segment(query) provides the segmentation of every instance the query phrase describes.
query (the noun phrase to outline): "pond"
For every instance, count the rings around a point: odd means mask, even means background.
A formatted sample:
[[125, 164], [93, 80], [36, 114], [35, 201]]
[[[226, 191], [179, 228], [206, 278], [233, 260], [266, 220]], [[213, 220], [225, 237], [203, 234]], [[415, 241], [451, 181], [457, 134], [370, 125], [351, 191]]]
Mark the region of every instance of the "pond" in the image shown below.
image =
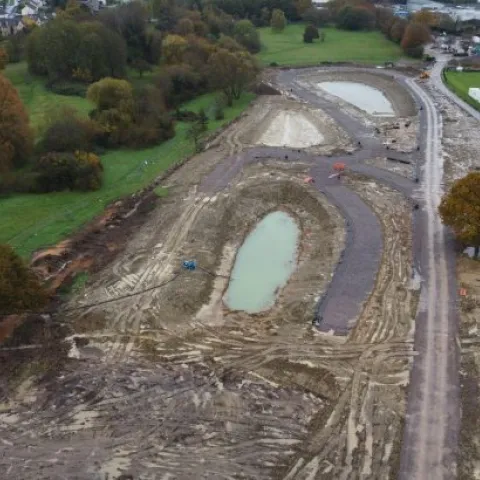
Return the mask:
[[385, 95], [381, 91], [366, 84], [344, 81], [332, 81], [330, 82], [322, 82], [318, 84], [321, 89], [332, 95], [336, 96], [373, 116], [377, 116], [390, 117], [395, 115], [392, 105]]
[[224, 297], [224, 302], [230, 309], [241, 310], [251, 313], [260, 312], [273, 306], [279, 289], [285, 285], [296, 267], [297, 246], [300, 232], [296, 223], [292, 217], [283, 211], [276, 211], [269, 214], [259, 222], [255, 228], [248, 236], [238, 252], [228, 288]]

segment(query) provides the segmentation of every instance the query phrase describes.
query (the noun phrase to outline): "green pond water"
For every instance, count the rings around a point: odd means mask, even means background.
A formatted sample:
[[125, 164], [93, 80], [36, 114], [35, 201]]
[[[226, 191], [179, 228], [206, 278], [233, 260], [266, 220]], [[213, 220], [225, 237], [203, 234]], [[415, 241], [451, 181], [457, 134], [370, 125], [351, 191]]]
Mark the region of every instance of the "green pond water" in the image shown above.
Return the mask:
[[230, 309], [241, 310], [251, 313], [259, 312], [268, 309], [274, 304], [278, 290], [286, 284], [290, 276], [296, 267], [296, 259], [297, 245], [299, 238], [299, 229], [293, 218], [286, 213], [281, 211], [271, 213], [261, 220], [255, 228], [248, 236], [238, 252], [228, 288], [224, 297], [224, 302]]

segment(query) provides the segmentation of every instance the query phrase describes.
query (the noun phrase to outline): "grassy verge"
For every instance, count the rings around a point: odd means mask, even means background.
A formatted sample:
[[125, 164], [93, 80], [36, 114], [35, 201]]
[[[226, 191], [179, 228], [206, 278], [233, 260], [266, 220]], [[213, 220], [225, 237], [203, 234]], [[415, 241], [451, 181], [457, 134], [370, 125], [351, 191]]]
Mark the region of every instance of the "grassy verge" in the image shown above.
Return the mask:
[[[121, 197], [132, 193], [146, 186], [163, 171], [176, 162], [193, 153], [193, 144], [186, 139], [187, 124], [180, 122], [176, 125], [176, 137], [158, 146], [142, 150], [118, 150], [109, 152], [101, 157], [104, 168], [104, 182], [102, 188], [95, 192], [57, 192], [43, 195], [31, 194], [18, 194], [0, 200], [0, 243], [8, 243], [14, 247], [18, 253], [25, 257], [40, 247], [54, 244], [79, 228], [101, 212], [107, 204]], [[74, 97], [63, 97], [47, 91], [34, 79], [34, 89], [31, 93], [18, 76], [9, 67], [8, 74], [17, 86], [35, 122], [39, 121], [43, 107], [49, 102], [63, 101], [68, 104], [87, 101], [85, 99]], [[213, 131], [235, 118], [246, 108], [253, 98], [253, 94], [245, 94], [230, 108], [225, 109], [225, 116], [223, 120], [209, 122], [209, 130]], [[208, 94], [189, 102], [182, 107], [194, 111], [204, 108], [208, 114], [214, 98], [214, 94]]]
[[447, 71], [443, 71], [442, 76], [444, 82], [449, 89], [459, 97], [474, 108], [480, 111], [480, 103], [468, 95], [469, 88], [475, 87], [480, 88], [480, 72], [465, 72]]
[[258, 56], [265, 66], [275, 61], [278, 65], [310, 65], [325, 61], [338, 62], [352, 62], [377, 64], [389, 61], [394, 61], [402, 57], [402, 52], [399, 46], [385, 38], [380, 32], [355, 32], [340, 30], [330, 27], [321, 29], [326, 35], [325, 42], [321, 43], [318, 39], [311, 44], [305, 44], [303, 40], [304, 24], [293, 24], [287, 26], [282, 33], [273, 33], [269, 27], [259, 29], [262, 45], [262, 49]]
[[37, 132], [44, 122], [45, 117], [52, 108], [57, 108], [62, 105], [71, 107], [77, 110], [79, 114], [87, 116], [93, 106], [87, 99], [76, 96], [67, 96], [55, 94], [47, 89], [44, 84], [44, 80], [29, 74], [26, 63], [9, 64], [4, 72], [5, 76], [15, 85], [23, 102], [26, 107], [29, 114], [32, 127]]

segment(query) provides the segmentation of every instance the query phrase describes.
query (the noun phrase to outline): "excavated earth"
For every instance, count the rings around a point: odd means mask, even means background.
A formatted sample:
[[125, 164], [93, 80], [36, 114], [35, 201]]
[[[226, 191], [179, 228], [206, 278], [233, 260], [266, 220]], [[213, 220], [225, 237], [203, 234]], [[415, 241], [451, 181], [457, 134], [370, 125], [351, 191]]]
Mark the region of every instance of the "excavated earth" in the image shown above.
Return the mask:
[[[412, 273], [411, 202], [395, 189], [363, 175], [348, 173], [339, 182], [354, 192], [379, 218], [382, 240], [381, 260], [372, 293], [364, 300], [362, 313], [347, 337], [322, 333], [312, 326], [316, 306], [335, 272], [349, 237], [349, 223], [315, 184], [306, 183], [314, 156], [354, 151], [354, 142], [335, 120], [321, 110], [282, 96], [263, 96], [236, 123], [209, 144], [207, 150], [182, 166], [164, 181], [170, 195], [161, 199], [113, 262], [93, 276], [57, 317], [44, 319], [40, 335], [29, 336], [25, 325], [23, 337], [9, 343], [3, 359], [11, 352], [19, 362], [8, 381], [10, 392], [0, 403], [1, 469], [6, 479], [114, 479], [128, 473], [135, 479], [325, 479], [396, 478], [406, 406], [406, 390], [413, 354], [413, 333], [419, 286]], [[221, 302], [239, 246], [261, 218], [273, 210], [286, 210], [299, 225], [298, 265], [270, 310], [254, 315], [230, 310]], [[360, 80], [388, 92], [399, 116], [386, 123], [410, 120], [416, 126], [415, 112], [394, 82], [369, 73]], [[268, 153], [254, 162], [241, 163], [243, 150], [267, 144], [305, 150], [312, 155], [296, 161]], [[414, 151], [416, 139], [409, 124], [406, 139], [396, 132], [402, 151]], [[225, 168], [214, 189], [209, 190], [201, 181], [220, 165]], [[192, 272], [181, 268], [182, 260], [195, 258], [200, 268]], [[381, 142], [389, 135], [384, 119], [378, 125]], [[117, 297], [140, 291], [145, 292], [114, 302]], [[300, 81], [316, 83], [320, 75]], [[374, 121], [364, 114], [362, 120], [366, 125]], [[386, 161], [382, 156], [371, 159], [372, 163]], [[299, 135], [298, 125], [303, 125], [306, 135]], [[350, 76], [331, 74], [345, 81]]]

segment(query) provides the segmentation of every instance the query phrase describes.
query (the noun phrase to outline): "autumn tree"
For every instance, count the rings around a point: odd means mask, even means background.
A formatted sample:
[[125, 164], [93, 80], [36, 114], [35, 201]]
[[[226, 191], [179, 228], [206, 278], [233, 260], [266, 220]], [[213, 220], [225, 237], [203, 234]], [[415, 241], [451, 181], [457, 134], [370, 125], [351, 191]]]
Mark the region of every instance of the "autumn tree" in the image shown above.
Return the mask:
[[412, 19], [413, 23], [418, 23], [426, 25], [428, 27], [434, 27], [438, 26], [440, 19], [439, 15], [435, 12], [429, 9], [421, 9], [413, 14]]
[[9, 314], [20, 313], [26, 310], [36, 310], [45, 306], [47, 300], [47, 296], [39, 281], [33, 272], [27, 267], [23, 261], [13, 250], [9, 245], [0, 244], [0, 312]]
[[283, 11], [282, 11], [278, 9], [274, 9], [272, 13], [270, 24], [273, 31], [278, 33], [283, 31], [285, 29], [286, 23], [286, 19], [284, 14]]
[[313, 7], [312, 2], [312, 0], [296, 0], [295, 2], [295, 6], [298, 16], [302, 16], [306, 10], [310, 9]]
[[87, 93], [87, 98], [96, 105], [98, 111], [108, 110], [114, 108], [120, 108], [129, 109], [133, 96], [133, 90], [131, 84], [125, 80], [110, 78], [105, 78], [89, 86]]
[[33, 134], [30, 128], [28, 116], [15, 88], [10, 81], [0, 74], [0, 171], [7, 171], [12, 168], [19, 167], [25, 164], [31, 155], [33, 146]]
[[183, 55], [187, 48], [188, 43], [186, 39], [181, 36], [172, 34], [166, 36], [162, 43], [162, 50], [163, 56], [168, 64], [176, 64], [182, 62]]
[[[313, 25], [307, 25], [305, 28], [304, 34], [303, 35], [303, 39], [304, 43], [312, 43], [314, 39], [318, 39], [320, 37], [319, 33], [318, 28]], [[324, 41], [324, 37], [323, 40], [321, 41]]]
[[475, 255], [477, 258], [480, 251], [480, 172], [472, 172], [463, 178], [456, 181], [449, 192], [443, 198], [440, 205], [439, 210], [440, 215], [444, 224], [451, 227], [454, 231], [458, 240], [463, 243], [475, 247]]
[[210, 82], [213, 87], [222, 91], [225, 95], [228, 106], [232, 105], [233, 99], [238, 99], [247, 86], [253, 82], [259, 70], [254, 57], [246, 52], [239, 52], [235, 53], [220, 48], [218, 51], [211, 55], [209, 60], [210, 74]]
[[408, 23], [405, 19], [399, 19], [394, 21], [388, 35], [391, 40], [397, 43], [400, 43], [405, 33], [406, 28]]
[[401, 42], [401, 46], [406, 54], [416, 58], [420, 58], [423, 54], [423, 45], [430, 40], [430, 32], [428, 28], [424, 24], [416, 23], [412, 22], [407, 25], [404, 35]]
[[8, 55], [6, 49], [0, 47], [0, 71], [5, 69], [5, 68], [8, 63]]

